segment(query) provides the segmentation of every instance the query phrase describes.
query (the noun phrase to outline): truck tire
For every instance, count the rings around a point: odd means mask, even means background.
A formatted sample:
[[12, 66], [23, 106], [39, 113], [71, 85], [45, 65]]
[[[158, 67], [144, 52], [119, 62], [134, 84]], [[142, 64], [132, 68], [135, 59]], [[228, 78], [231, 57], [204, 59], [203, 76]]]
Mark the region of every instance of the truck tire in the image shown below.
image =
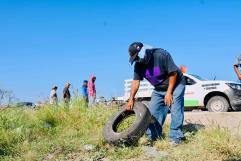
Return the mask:
[[[104, 128], [103, 135], [104, 138], [106, 142], [111, 144], [118, 145], [124, 145], [129, 146], [137, 143], [140, 137], [142, 137], [147, 129], [152, 120], [151, 114], [150, 113], [148, 109], [144, 104], [140, 102], [136, 102], [134, 105], [133, 111], [128, 111], [124, 109], [122, 109], [112, 116], [107, 122]], [[130, 115], [134, 115], [137, 117], [136, 118], [134, 122], [130, 127], [119, 133], [117, 131], [118, 125], [124, 120], [130, 116]]]
[[213, 112], [226, 112], [228, 111], [230, 106], [228, 101], [225, 97], [221, 96], [215, 96], [213, 97], [212, 97], [208, 100], [207, 105], [207, 107], [208, 111]]

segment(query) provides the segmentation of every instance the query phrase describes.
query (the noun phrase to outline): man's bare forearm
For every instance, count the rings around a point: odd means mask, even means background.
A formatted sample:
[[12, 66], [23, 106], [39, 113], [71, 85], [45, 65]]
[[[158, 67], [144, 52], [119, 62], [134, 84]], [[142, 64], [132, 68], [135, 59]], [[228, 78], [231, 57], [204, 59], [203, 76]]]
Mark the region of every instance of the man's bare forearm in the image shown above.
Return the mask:
[[234, 70], [238, 77], [239, 79], [241, 76], [241, 75], [239, 71], [238, 66], [234, 66]]
[[133, 80], [132, 83], [131, 91], [130, 96], [129, 100], [130, 99], [134, 100], [132, 99], [134, 99], [137, 92], [139, 88], [140, 84], [140, 80]]
[[174, 72], [170, 74], [169, 77], [169, 83], [167, 91], [167, 93], [172, 94], [175, 86], [176, 85], [177, 77], [177, 72]]

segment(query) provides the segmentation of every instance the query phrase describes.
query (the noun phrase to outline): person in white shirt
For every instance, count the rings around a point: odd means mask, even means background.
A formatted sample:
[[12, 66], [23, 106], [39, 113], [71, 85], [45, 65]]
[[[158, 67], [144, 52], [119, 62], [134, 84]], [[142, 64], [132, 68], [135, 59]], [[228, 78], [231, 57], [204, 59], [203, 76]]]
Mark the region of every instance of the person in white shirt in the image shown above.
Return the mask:
[[240, 55], [236, 57], [234, 65], [234, 70], [237, 75], [238, 79], [241, 80], [241, 74], [239, 69], [241, 66], [241, 53]]
[[57, 105], [58, 101], [57, 92], [58, 87], [57, 86], [53, 86], [53, 87], [50, 94], [50, 104], [55, 105], [53, 104]]

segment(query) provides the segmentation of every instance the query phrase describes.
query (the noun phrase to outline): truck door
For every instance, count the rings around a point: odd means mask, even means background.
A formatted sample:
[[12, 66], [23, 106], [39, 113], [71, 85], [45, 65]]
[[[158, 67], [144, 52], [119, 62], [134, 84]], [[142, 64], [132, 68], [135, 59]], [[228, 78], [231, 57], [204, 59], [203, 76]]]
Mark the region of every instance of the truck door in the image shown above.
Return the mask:
[[199, 106], [200, 103], [198, 97], [198, 83], [193, 79], [187, 76], [185, 76], [186, 84], [186, 89], [184, 99], [184, 106], [187, 107], [195, 107]]

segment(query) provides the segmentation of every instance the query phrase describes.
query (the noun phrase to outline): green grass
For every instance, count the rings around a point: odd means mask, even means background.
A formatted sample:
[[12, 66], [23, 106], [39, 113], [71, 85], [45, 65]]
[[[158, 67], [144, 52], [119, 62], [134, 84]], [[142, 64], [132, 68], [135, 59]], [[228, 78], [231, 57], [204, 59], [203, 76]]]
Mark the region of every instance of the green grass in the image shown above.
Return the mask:
[[122, 121], [120, 123], [117, 128], [117, 132], [120, 133], [124, 131], [130, 127], [134, 122], [136, 120], [136, 116], [134, 114], [132, 115], [131, 115], [126, 118]]
[[[0, 111], [0, 160], [10, 161], [11, 160], [17, 161], [52, 160], [99, 160], [102, 158], [107, 158], [110, 160], [153, 160], [153, 158], [149, 158], [145, 156], [142, 150], [141, 146], [149, 143], [144, 136], [136, 147], [114, 147], [105, 143], [102, 137], [102, 131], [106, 120], [118, 109], [115, 107], [109, 108], [100, 106], [90, 109], [85, 106], [82, 100], [76, 99], [71, 104], [70, 108], [50, 106], [35, 110], [29, 109], [11, 108]], [[182, 161], [219, 160], [237, 160], [241, 158], [241, 141], [231, 135], [227, 130], [218, 128], [210, 129], [202, 129], [197, 131], [186, 126], [185, 130], [188, 135], [187, 140], [184, 144], [174, 148], [170, 147], [167, 138], [153, 143], [157, 150], [169, 152], [168, 158], [157, 158], [157, 160], [165, 160], [169, 161], [178, 160]], [[120, 126], [120, 130], [126, 129], [135, 118], [131, 117]], [[92, 151], [86, 152], [83, 147], [88, 144], [93, 145], [94, 149]], [[168, 125], [164, 129], [164, 134], [168, 136]]]

